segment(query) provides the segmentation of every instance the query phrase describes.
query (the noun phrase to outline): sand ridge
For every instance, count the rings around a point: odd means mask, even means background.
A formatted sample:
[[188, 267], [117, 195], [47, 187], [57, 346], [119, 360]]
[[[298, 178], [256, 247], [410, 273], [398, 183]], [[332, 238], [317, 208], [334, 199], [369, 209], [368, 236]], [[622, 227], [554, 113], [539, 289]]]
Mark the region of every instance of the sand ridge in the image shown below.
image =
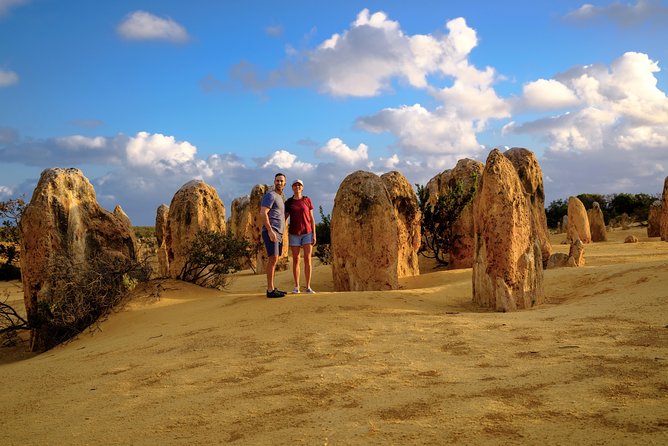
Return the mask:
[[[402, 280], [400, 291], [333, 293], [330, 267], [317, 264], [313, 282], [318, 293], [268, 301], [263, 294], [264, 277], [239, 272], [229, 288], [222, 292], [173, 281], [162, 282], [159, 299], [155, 288], [140, 289], [130, 303], [91, 332], [43, 354], [18, 361], [5, 358], [0, 364], [4, 395], [1, 401], [0, 442], [7, 445], [46, 444], [341, 444], [664, 444], [668, 443], [668, 243], [645, 237], [644, 229], [610, 232], [610, 241], [586, 246], [586, 267], [549, 270], [544, 273], [549, 303], [530, 310], [506, 314], [482, 311], [471, 304], [471, 270], [445, 271], [421, 265], [422, 276]], [[292, 289], [290, 271], [278, 272], [277, 286]], [[565, 235], [552, 235], [553, 250], [567, 252], [568, 246], [559, 244]], [[621, 243], [631, 233], [641, 240], [637, 244]]]

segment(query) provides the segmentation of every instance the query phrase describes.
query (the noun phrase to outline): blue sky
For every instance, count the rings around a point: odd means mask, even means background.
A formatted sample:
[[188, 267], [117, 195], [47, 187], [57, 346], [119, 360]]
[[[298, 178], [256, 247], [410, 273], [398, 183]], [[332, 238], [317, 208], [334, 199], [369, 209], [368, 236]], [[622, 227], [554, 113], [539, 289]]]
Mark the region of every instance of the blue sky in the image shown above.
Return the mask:
[[398, 169], [413, 183], [423, 184], [464, 157], [484, 161], [491, 148], [526, 147], [534, 151], [543, 170], [547, 202], [579, 193], [660, 193], [668, 170], [668, 78], [664, 69], [668, 59], [668, 1], [606, 1], [381, 1], [168, 1], [0, 0], [0, 199], [31, 195], [41, 171], [49, 167], [79, 167], [94, 185], [100, 203], [109, 210], [119, 203], [137, 226], [154, 224], [156, 209], [188, 181], [197, 177], [216, 187], [228, 210], [232, 199], [248, 194], [255, 184], [271, 183], [277, 170], [305, 181], [305, 193], [330, 213], [338, 186], [345, 176], [359, 169], [380, 173]]

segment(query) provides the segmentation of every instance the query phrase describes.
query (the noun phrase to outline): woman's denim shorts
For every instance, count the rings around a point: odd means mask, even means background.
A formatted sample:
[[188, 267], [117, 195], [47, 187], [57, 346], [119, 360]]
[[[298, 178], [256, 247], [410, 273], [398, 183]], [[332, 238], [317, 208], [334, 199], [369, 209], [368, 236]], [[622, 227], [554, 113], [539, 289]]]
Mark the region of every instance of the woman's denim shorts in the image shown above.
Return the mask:
[[301, 235], [297, 235], [289, 234], [289, 246], [299, 246], [308, 245], [312, 244], [313, 240], [313, 232]]

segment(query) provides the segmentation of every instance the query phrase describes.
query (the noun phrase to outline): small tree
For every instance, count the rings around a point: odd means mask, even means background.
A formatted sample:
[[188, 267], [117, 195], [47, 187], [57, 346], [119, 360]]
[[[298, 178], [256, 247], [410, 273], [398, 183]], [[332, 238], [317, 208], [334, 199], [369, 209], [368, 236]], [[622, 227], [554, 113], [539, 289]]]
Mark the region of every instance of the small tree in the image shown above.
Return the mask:
[[317, 224], [315, 229], [316, 231], [317, 240], [319, 244], [327, 244], [327, 245], [331, 243], [331, 215], [325, 215], [322, 206], [319, 206], [319, 211], [321, 219], [321, 222]]
[[568, 202], [562, 199], [558, 199], [551, 202], [546, 209], [547, 226], [551, 228], [557, 228], [562, 221], [564, 216], [568, 215]]
[[466, 188], [462, 180], [455, 181], [447, 190], [445, 194], [440, 195], [433, 201], [427, 188], [418, 184], [416, 184], [419, 208], [422, 213], [422, 222], [421, 226], [422, 240], [420, 251], [425, 257], [435, 259], [440, 265], [447, 265], [449, 261], [449, 254], [454, 245], [455, 240], [454, 225], [464, 209], [474, 198], [478, 183], [478, 176], [473, 174], [470, 188]]
[[245, 237], [233, 235], [231, 231], [224, 233], [207, 230], [200, 230], [196, 234], [192, 243], [186, 254], [186, 260], [178, 279], [197, 284], [201, 286], [221, 289], [228, 285], [228, 275], [242, 269], [245, 261], [249, 261], [253, 253], [250, 242]]
[[22, 197], [17, 199], [11, 199], [6, 201], [0, 202], [0, 220], [1, 224], [0, 229], [0, 241], [12, 243], [19, 243], [19, 237], [18, 224], [26, 206], [24, 199]]
[[315, 250], [315, 255], [322, 263], [326, 265], [331, 263], [331, 215], [325, 215], [322, 206], [319, 206], [319, 210], [321, 219], [321, 222], [316, 225], [317, 244]]
[[17, 265], [19, 258], [19, 252], [18, 248], [19, 240], [19, 233], [18, 224], [25, 208], [26, 204], [23, 198], [19, 198], [0, 202], [0, 219], [1, 223], [0, 230], [0, 280], [7, 280], [20, 279], [20, 270]]

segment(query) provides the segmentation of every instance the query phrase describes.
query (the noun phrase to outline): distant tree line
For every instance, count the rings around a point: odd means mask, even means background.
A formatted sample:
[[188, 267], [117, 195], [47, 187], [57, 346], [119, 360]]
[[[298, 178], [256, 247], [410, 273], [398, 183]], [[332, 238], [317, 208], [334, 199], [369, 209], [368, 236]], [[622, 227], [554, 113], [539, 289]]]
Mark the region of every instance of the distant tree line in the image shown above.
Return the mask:
[[[587, 209], [593, 208], [593, 203], [598, 202], [602, 211], [606, 225], [615, 220], [620, 218], [625, 215], [634, 222], [643, 222], [647, 220], [650, 205], [661, 198], [656, 195], [650, 195], [643, 193], [635, 194], [623, 193], [606, 195], [596, 194], [581, 194], [577, 196]], [[549, 228], [556, 228], [564, 216], [568, 214], [568, 200], [558, 199], [550, 203], [546, 208], [547, 222]]]

